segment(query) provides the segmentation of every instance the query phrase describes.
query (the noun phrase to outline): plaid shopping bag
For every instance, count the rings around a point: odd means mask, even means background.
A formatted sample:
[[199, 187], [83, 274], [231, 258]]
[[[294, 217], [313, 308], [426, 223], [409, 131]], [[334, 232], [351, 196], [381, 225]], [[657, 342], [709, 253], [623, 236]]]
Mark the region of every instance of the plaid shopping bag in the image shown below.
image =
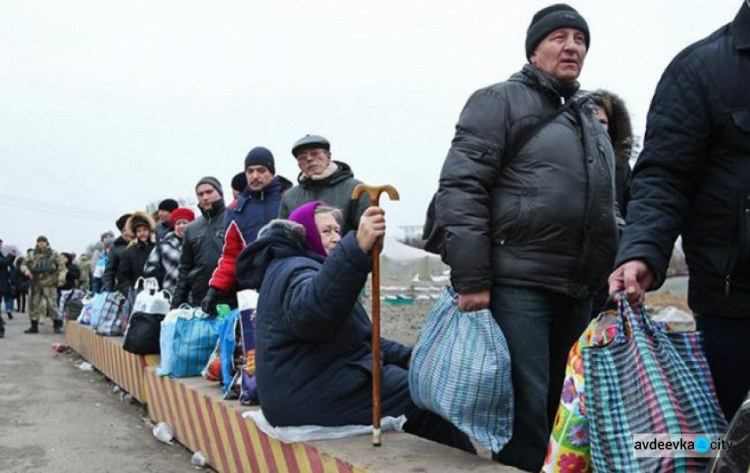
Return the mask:
[[417, 406], [434, 412], [452, 423], [463, 432], [494, 452], [499, 452], [512, 436], [514, 402], [511, 378], [510, 354], [505, 338], [489, 310], [474, 312], [461, 312], [458, 307], [457, 295], [451, 288], [446, 287], [421, 328], [412, 352], [409, 382], [412, 398]]
[[594, 471], [611, 472], [654, 471], [701, 471], [707, 463], [707, 458], [688, 458], [665, 456], [650, 458], [635, 458], [634, 434], [669, 434], [677, 436], [701, 434], [718, 435], [726, 432], [727, 424], [719, 407], [707, 362], [703, 350], [700, 332], [667, 333], [653, 324], [641, 303], [635, 312], [623, 297], [620, 303], [614, 340], [607, 345], [584, 348], [585, 402], [589, 426], [592, 467]]
[[172, 346], [172, 365], [169, 374], [172, 378], [200, 376], [216, 346], [218, 338], [218, 319], [207, 315], [198, 308], [188, 313], [189, 317], [179, 316], [175, 322]]
[[107, 336], [122, 336], [124, 332], [121, 321], [126, 312], [126, 298], [118, 292], [110, 292], [105, 294], [105, 300], [100, 313], [98, 324], [96, 328], [97, 334]]

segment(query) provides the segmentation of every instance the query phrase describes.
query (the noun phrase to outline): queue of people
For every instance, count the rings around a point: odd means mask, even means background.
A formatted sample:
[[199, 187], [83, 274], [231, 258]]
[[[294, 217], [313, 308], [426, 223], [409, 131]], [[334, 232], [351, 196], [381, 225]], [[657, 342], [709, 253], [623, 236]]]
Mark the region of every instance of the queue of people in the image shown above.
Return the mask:
[[[527, 63], [507, 80], [475, 91], [462, 109], [433, 202], [434, 226], [440, 229], [442, 258], [451, 268], [451, 280], [461, 311], [490, 310], [510, 348], [515, 410], [512, 439], [494, 458], [527, 471], [538, 471], [542, 466], [563, 383], [567, 353], [610, 294], [622, 294], [633, 302], [662, 285], [675, 238], [682, 233], [690, 274], [689, 303], [706, 340], [705, 347], [721, 409], [731, 418], [750, 388], [750, 380], [737, 375], [735, 366], [750, 366], [750, 265], [750, 93], [743, 83], [750, 74], [750, 1], [744, 0], [735, 21], [681, 52], [668, 67], [653, 98], [643, 150], [631, 173], [635, 147], [629, 112], [619, 95], [603, 90], [585, 92], [578, 83], [592, 40], [588, 23], [578, 11], [562, 3], [543, 8], [532, 17], [525, 40]], [[167, 198], [158, 209], [158, 222], [141, 210], [117, 218], [118, 238], [102, 237], [104, 251], [86, 274], [95, 290], [129, 292], [141, 275], [155, 276], [171, 294], [173, 308], [188, 303], [214, 315], [218, 303], [236, 306], [235, 291], [245, 287], [259, 291], [256, 337], [258, 393], [265, 415], [275, 425], [370, 423], [370, 321], [358, 298], [371, 269], [369, 253], [386, 228], [384, 213], [365, 198], [352, 200], [352, 190], [359, 182], [348, 164], [332, 159], [331, 142], [319, 135], [305, 135], [291, 146], [300, 171], [296, 186], [277, 174], [273, 152], [255, 146], [244, 159], [244, 171], [232, 179], [233, 200], [227, 207], [221, 183], [213, 176], [202, 177], [195, 186], [199, 215]], [[407, 415], [406, 431], [474, 452], [468, 438], [448, 422], [412, 404], [407, 381], [411, 348], [383, 339], [383, 414]], [[52, 318], [56, 332], [61, 326], [54, 301], [56, 288], [71, 285], [72, 257], [62, 257], [40, 236], [35, 249], [20, 263], [20, 272], [31, 281], [30, 333], [36, 333], [41, 315]], [[0, 278], [0, 294], [9, 292]]]

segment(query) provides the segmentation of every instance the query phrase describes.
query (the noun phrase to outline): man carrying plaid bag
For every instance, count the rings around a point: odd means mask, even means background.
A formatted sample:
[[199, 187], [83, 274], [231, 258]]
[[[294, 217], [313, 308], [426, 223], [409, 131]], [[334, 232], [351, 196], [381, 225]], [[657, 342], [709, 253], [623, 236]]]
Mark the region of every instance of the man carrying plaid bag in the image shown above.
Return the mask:
[[730, 420], [750, 388], [750, 378], [746, 375], [750, 361], [750, 244], [750, 89], [746, 86], [750, 71], [750, 0], [744, 0], [734, 21], [679, 53], [666, 70], [655, 93], [648, 116], [644, 147], [634, 169], [626, 224], [616, 261], [617, 270], [610, 276], [610, 292], [625, 290], [632, 304], [642, 297], [645, 291], [658, 289], [663, 283], [675, 239], [681, 234], [690, 274], [688, 303], [696, 316], [697, 329], [703, 334], [707, 359], [715, 384], [720, 406]]

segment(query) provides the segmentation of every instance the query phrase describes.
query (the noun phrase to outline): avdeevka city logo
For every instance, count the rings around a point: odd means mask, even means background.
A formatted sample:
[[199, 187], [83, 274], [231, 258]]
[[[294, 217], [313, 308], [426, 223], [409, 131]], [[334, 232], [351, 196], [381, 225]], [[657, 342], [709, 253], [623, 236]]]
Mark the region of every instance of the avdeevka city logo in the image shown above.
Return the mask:
[[699, 437], [699, 438], [695, 440], [694, 445], [695, 450], [701, 453], [705, 453], [709, 450], [711, 446], [711, 442], [705, 437]]
[[724, 439], [718, 435], [694, 434], [677, 435], [663, 434], [635, 434], [633, 447], [636, 458], [653, 457], [705, 457], [712, 456], [719, 450], [729, 451], [733, 447], [733, 442]]

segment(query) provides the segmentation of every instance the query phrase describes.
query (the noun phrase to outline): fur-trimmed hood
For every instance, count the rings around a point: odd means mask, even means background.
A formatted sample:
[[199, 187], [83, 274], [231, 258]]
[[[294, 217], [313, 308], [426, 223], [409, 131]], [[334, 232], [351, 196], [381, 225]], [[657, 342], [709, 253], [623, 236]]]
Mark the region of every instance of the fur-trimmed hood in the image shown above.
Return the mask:
[[140, 211], [135, 211], [128, 219], [125, 226], [128, 232], [130, 232], [132, 236], [129, 246], [135, 245], [137, 242], [136, 234], [135, 230], [137, 226], [147, 225], [151, 232], [150, 241], [155, 243], [156, 237], [156, 223], [153, 217], [146, 212]]
[[613, 148], [615, 152], [616, 161], [618, 165], [628, 164], [634, 152], [634, 140], [630, 115], [623, 99], [614, 93], [603, 89], [599, 89], [594, 91], [590, 94], [596, 103], [604, 108], [607, 113], [609, 121], [609, 129], [608, 133], [612, 141]]

